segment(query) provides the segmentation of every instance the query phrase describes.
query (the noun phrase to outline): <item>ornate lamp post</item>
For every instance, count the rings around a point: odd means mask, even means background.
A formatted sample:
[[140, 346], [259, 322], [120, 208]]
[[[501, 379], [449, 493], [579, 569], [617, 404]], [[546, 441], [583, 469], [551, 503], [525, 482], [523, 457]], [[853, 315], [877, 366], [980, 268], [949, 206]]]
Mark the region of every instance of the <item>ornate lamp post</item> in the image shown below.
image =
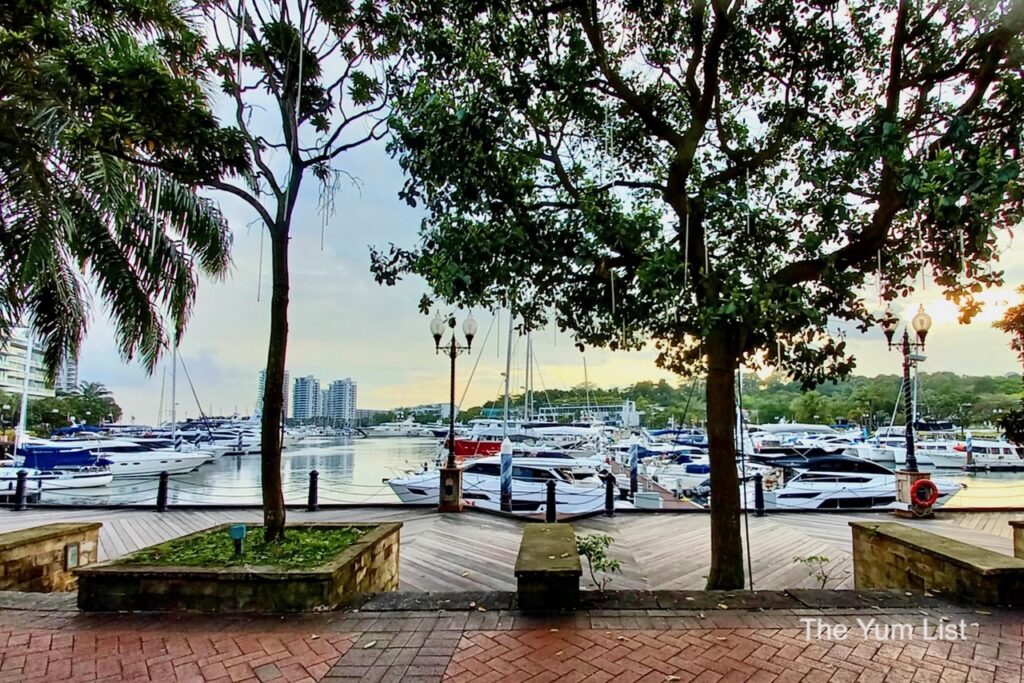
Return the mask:
[[[430, 322], [430, 330], [435, 342], [435, 350], [439, 355], [443, 350], [450, 359], [450, 390], [448, 452], [447, 462], [440, 470], [440, 492], [439, 511], [461, 511], [461, 470], [457, 467], [455, 457], [455, 378], [456, 358], [461, 352], [470, 353], [472, 341], [476, 335], [478, 326], [471, 313], [464, 321], [462, 327], [466, 342], [464, 346], [458, 344], [456, 332], [456, 321], [453, 315], [444, 320], [439, 311]], [[442, 344], [446, 325], [451, 331], [450, 343]]]
[[[921, 305], [909, 325], [904, 327], [901, 343], [893, 343], [899, 322], [890, 305], [882, 322], [882, 327], [890, 350], [897, 348], [901, 351], [902, 359], [904, 409], [906, 417], [905, 437], [906, 441], [906, 460], [905, 469], [897, 472], [897, 490], [899, 502], [911, 504], [911, 489], [916, 481], [930, 478], [928, 474], [919, 472], [915, 451], [914, 433], [916, 418], [914, 409], [910, 379], [911, 366], [926, 359], [924, 356], [911, 350], [925, 350], [925, 341], [933, 321]], [[909, 328], [913, 328], [917, 341], [912, 341], [909, 334]], [[897, 514], [906, 511], [896, 510]]]

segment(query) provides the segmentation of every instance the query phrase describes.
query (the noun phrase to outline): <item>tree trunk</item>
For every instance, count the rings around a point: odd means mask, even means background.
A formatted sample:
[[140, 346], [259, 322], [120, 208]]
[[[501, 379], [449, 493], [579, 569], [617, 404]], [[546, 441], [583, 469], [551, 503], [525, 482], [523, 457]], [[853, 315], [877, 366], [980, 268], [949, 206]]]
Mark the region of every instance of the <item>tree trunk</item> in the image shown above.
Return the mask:
[[282, 489], [281, 462], [285, 393], [284, 378], [288, 330], [289, 277], [288, 270], [288, 231], [278, 226], [271, 233], [272, 261], [272, 287], [270, 329], [261, 423], [261, 481], [265, 528], [264, 537], [266, 542], [283, 541], [286, 516]]
[[708, 354], [708, 376], [706, 388], [711, 490], [711, 563], [706, 588], [710, 590], [730, 590], [741, 589], [745, 586], [743, 550], [740, 528], [740, 492], [735, 457], [735, 438], [736, 412], [734, 384], [737, 361], [728, 342], [727, 333], [711, 333], [704, 344]]

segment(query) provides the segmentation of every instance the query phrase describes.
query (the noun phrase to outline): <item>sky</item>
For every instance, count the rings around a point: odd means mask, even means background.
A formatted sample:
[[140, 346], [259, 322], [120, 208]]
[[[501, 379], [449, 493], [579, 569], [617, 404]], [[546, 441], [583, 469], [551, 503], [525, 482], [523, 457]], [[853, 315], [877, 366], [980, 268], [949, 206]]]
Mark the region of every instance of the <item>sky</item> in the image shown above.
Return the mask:
[[[291, 249], [292, 283], [287, 367], [292, 378], [312, 374], [324, 383], [349, 376], [358, 383], [359, 408], [389, 408], [448, 400], [447, 358], [435, 355], [427, 317], [417, 311], [417, 301], [426, 290], [423, 281], [412, 277], [391, 288], [376, 284], [369, 270], [369, 245], [414, 245], [421, 214], [397, 198], [403, 175], [380, 143], [348, 154], [343, 167], [361, 180], [359, 186], [344, 185], [337, 198], [337, 210], [322, 232], [315, 184], [307, 183], [299, 198]], [[223, 282], [202, 280], [193, 317], [181, 345], [181, 358], [204, 410], [216, 414], [252, 412], [256, 397], [258, 371], [265, 363], [269, 321], [269, 241], [260, 276], [260, 233], [247, 206], [225, 195], [212, 195], [220, 202], [234, 232], [233, 267]], [[1012, 289], [1024, 280], [1024, 249], [1019, 240], [1003, 254], [1008, 286], [984, 293], [985, 309], [969, 326], [958, 325], [954, 306], [943, 300], [937, 287], [929, 285], [900, 307], [908, 319], [922, 302], [934, 319], [924, 371], [946, 370], [964, 374], [1002, 374], [1019, 370], [1006, 336], [990, 326], [1013, 298]], [[537, 388], [568, 388], [588, 380], [599, 386], [626, 386], [641, 380], [680, 379], [655, 367], [653, 351], [625, 353], [592, 349], [581, 355], [568, 335], [548, 329], [535, 333], [533, 344], [539, 372], [534, 381]], [[157, 420], [165, 366], [167, 371], [164, 406], [169, 411], [171, 386], [168, 360], [151, 377], [136, 363], [125, 364], [118, 355], [110, 323], [98, 302], [80, 360], [80, 380], [102, 382], [113, 391], [127, 418], [148, 424]], [[495, 322], [488, 311], [475, 311], [480, 327], [473, 353], [458, 360], [457, 401], [461, 401], [470, 372], [475, 369], [463, 406], [480, 405], [502, 391], [508, 319]], [[860, 374], [898, 373], [899, 355], [887, 351], [879, 330], [863, 335], [854, 332], [848, 340]], [[179, 366], [177, 394], [178, 416], [198, 415], [197, 403]], [[525, 343], [517, 341], [511, 378], [513, 392], [524, 383]]]
[[[292, 378], [313, 374], [324, 384], [348, 376], [358, 383], [358, 407], [380, 409], [448, 401], [448, 359], [435, 355], [427, 317], [419, 313], [416, 305], [426, 286], [417, 278], [408, 278], [392, 288], [376, 284], [369, 270], [369, 247], [394, 243], [411, 248], [416, 240], [421, 213], [398, 199], [403, 173], [380, 142], [345, 153], [339, 166], [359, 180], [358, 185], [343, 184], [336, 198], [336, 212], [325, 225], [318, 211], [318, 188], [310, 177], [300, 193], [292, 229], [290, 329], [287, 366]], [[201, 281], [195, 311], [180, 347], [180, 357], [194, 385], [196, 396], [206, 414], [251, 413], [255, 404], [258, 372], [265, 364], [269, 322], [269, 239], [260, 273], [261, 231], [250, 208], [231, 196], [213, 192], [234, 232], [233, 265], [224, 281]], [[957, 324], [955, 307], [943, 300], [937, 286], [929, 285], [898, 305], [907, 320], [922, 302], [934, 319], [924, 371], [951, 371], [963, 374], [1001, 374], [1020, 371], [1005, 334], [992, 328], [1024, 280], [1024, 243], [1006, 242], [1001, 267], [1007, 271], [1006, 287], [984, 293], [985, 308], [968, 327]], [[654, 350], [627, 353], [588, 349], [584, 357], [573, 345], [571, 337], [548, 329], [534, 333], [537, 388], [567, 388], [588, 381], [601, 387], [626, 386], [642, 380], [679, 382], [679, 378], [656, 367]], [[111, 389], [128, 419], [144, 424], [157, 422], [166, 368], [165, 420], [169, 413], [171, 386], [169, 359], [151, 377], [136, 363], [125, 364], [118, 354], [111, 325], [98, 298], [80, 360], [80, 381], [100, 381]], [[488, 311], [475, 311], [480, 329], [473, 353], [458, 360], [457, 400], [468, 408], [492, 399], [502, 391], [508, 324], [507, 316], [496, 322]], [[847, 344], [857, 361], [857, 374], [899, 373], [899, 354], [887, 350], [880, 330], [864, 335], [851, 331]], [[200, 414], [183, 370], [179, 367], [176, 399], [179, 418]], [[517, 341], [510, 380], [513, 393], [524, 384], [525, 343]]]

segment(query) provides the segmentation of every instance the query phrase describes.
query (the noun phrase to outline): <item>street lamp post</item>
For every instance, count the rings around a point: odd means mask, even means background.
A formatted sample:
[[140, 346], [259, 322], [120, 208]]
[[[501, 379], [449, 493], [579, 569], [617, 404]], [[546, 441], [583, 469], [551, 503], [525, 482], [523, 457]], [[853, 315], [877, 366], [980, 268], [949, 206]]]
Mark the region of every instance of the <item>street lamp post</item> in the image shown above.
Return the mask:
[[[921, 305], [909, 325], [904, 327], [902, 340], [894, 345], [893, 341], [899, 322], [890, 305], [886, 310], [886, 316], [881, 323], [890, 350], [897, 348], [901, 351], [902, 361], [904, 409], [906, 417], [905, 435], [906, 449], [906, 460], [905, 469], [897, 472], [899, 502], [911, 504], [910, 489], [917, 480], [930, 478], [927, 474], [919, 472], [915, 451], [915, 437], [914, 432], [916, 419], [911, 384], [911, 366], [926, 359], [912, 350], [925, 350], [925, 341], [933, 321]], [[915, 332], [917, 341], [911, 341], [909, 330], [911, 326]]]
[[969, 402], [959, 404], [959, 408], [961, 429], [961, 438], [963, 439], [967, 437], [965, 432], [969, 415], [969, 411], [973, 404]]
[[[462, 327], [466, 341], [465, 346], [458, 344], [455, 316], [449, 316], [447, 322], [438, 311], [430, 324], [430, 330], [435, 342], [435, 350], [439, 355], [443, 349], [450, 360], [450, 393], [449, 416], [448, 453], [446, 465], [440, 469], [440, 492], [439, 511], [461, 511], [461, 494], [462, 474], [456, 463], [455, 454], [455, 380], [456, 358], [461, 352], [470, 353], [472, 341], [477, 332], [477, 323], [471, 314], [464, 320]], [[449, 344], [442, 344], [446, 325], [451, 331], [451, 338]]]

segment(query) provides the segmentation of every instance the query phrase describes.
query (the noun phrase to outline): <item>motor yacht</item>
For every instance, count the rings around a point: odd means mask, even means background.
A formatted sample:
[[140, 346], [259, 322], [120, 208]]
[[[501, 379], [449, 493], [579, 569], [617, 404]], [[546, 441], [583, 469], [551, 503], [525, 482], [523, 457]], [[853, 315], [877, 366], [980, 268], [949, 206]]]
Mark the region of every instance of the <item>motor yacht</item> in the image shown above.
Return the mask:
[[[580, 514], [603, 509], [605, 496], [603, 481], [593, 463], [569, 458], [512, 458], [512, 512], [522, 514], [545, 514], [548, 481], [556, 481], [557, 512], [567, 514]], [[479, 458], [463, 466], [463, 501], [467, 506], [496, 511], [500, 510], [500, 456]], [[403, 503], [435, 503], [439, 500], [440, 479], [437, 471], [427, 471], [407, 476], [392, 478], [387, 483]]]
[[[896, 475], [892, 470], [876, 462], [848, 455], [832, 455], [809, 458], [798, 456], [773, 461], [773, 470], [763, 478], [765, 508], [773, 509], [811, 509], [816, 510], [893, 508], [896, 504]], [[960, 490], [961, 484], [940, 480], [933, 480], [939, 491], [940, 501]], [[748, 508], [754, 508], [754, 481], [742, 483]]]
[[119, 439], [91, 439], [53, 440], [33, 439], [28, 443], [19, 449], [19, 453], [28, 456], [35, 449], [51, 451], [61, 450], [87, 452], [101, 459], [109, 462], [110, 472], [116, 477], [132, 477], [158, 475], [162, 472], [177, 474], [189, 472], [214, 458], [209, 452], [199, 450], [177, 451], [170, 449], [155, 449], [130, 441]]
[[397, 437], [428, 437], [433, 436], [433, 432], [428, 428], [415, 422], [411, 416], [404, 420], [396, 422], [387, 422], [365, 429], [367, 437], [379, 438], [388, 437], [392, 438]]
[[64, 470], [43, 470], [12, 465], [0, 466], [0, 490], [7, 492], [13, 492], [16, 488], [18, 471], [26, 471], [27, 491], [37, 491], [94, 488], [106, 486], [112, 482], [113, 475], [109, 468], [101, 467]]

